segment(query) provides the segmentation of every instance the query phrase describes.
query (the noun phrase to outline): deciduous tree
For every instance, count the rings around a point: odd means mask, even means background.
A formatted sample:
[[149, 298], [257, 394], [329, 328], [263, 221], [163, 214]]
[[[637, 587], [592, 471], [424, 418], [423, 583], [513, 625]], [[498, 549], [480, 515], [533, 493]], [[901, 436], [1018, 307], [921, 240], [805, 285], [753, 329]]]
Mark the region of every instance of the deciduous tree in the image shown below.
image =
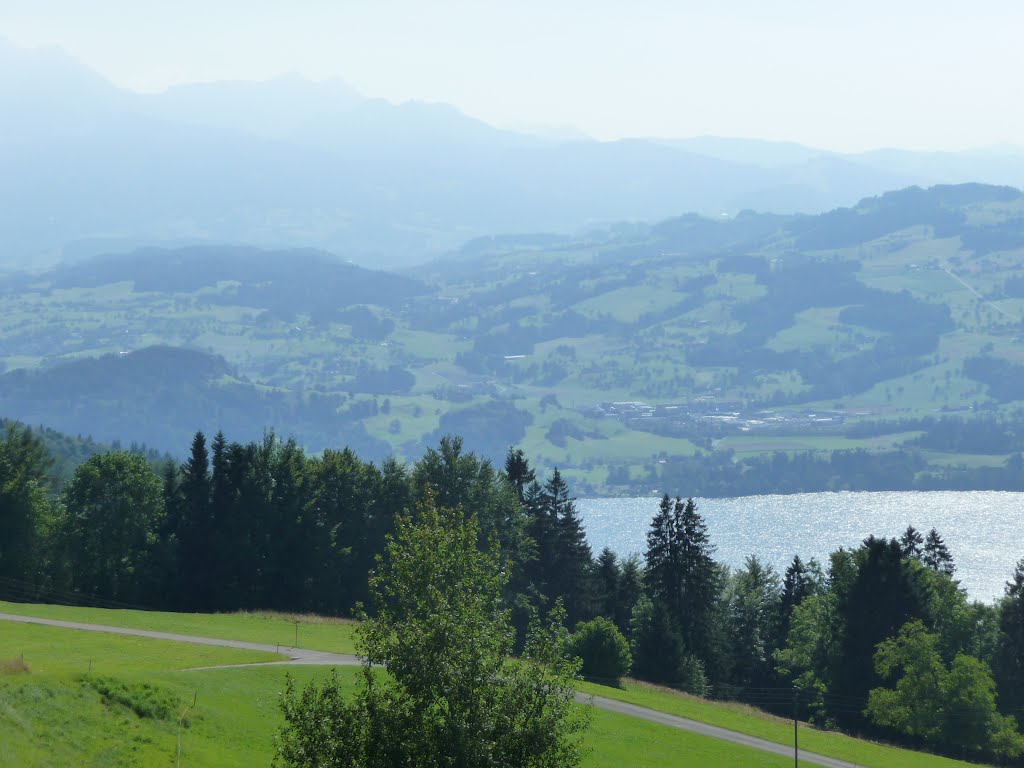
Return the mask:
[[370, 583], [377, 614], [366, 619], [357, 631], [357, 646], [363, 660], [361, 688], [353, 699], [345, 697], [336, 678], [297, 693], [290, 681], [281, 703], [286, 722], [278, 738], [277, 763], [282, 766], [358, 766], [365, 768], [420, 766], [427, 768], [562, 768], [577, 765], [583, 756], [579, 737], [586, 725], [586, 713], [573, 703], [573, 680], [578, 667], [564, 656], [565, 632], [558, 614], [545, 624], [534, 623], [521, 663], [510, 659], [515, 634], [501, 596], [507, 577], [506, 563], [494, 547], [480, 551], [477, 519], [461, 510], [435, 509], [429, 499], [421, 503], [413, 517], [399, 517], [396, 534]]

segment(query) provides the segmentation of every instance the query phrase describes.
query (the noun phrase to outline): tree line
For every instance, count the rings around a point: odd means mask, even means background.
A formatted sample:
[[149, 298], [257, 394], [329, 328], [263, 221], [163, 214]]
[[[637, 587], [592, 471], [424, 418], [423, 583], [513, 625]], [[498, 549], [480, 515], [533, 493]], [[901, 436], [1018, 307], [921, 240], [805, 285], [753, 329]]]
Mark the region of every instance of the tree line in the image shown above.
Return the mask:
[[703, 695], [737, 699], [789, 713], [795, 701], [803, 716], [821, 724], [965, 757], [1015, 760], [1024, 750], [1024, 561], [1019, 562], [1002, 600], [993, 605], [971, 602], [956, 580], [954, 559], [937, 531], [906, 530], [899, 538], [869, 537], [856, 549], [838, 549], [825, 564], [794, 558], [782, 574], [753, 555], [736, 571], [716, 562], [706, 523], [693, 499], [654, 499], [644, 557], [620, 558], [608, 548], [593, 556], [569, 487], [558, 471], [540, 478], [522, 451], [510, 449], [502, 469], [464, 449], [461, 438], [446, 436], [413, 464], [364, 462], [349, 449], [308, 456], [296, 443], [273, 436], [245, 444], [195, 433], [187, 460], [180, 465], [121, 450], [89, 457], [59, 489], [49, 475], [50, 460], [42, 440], [29, 429], [9, 424], [0, 446], [0, 594], [12, 599], [201, 611], [265, 608], [349, 615], [370, 597], [371, 572], [403, 512], [424, 503], [476, 517], [480, 548], [495, 548], [505, 564], [502, 594], [522, 649], [530, 622], [559, 605], [585, 675], [612, 683], [625, 674]]

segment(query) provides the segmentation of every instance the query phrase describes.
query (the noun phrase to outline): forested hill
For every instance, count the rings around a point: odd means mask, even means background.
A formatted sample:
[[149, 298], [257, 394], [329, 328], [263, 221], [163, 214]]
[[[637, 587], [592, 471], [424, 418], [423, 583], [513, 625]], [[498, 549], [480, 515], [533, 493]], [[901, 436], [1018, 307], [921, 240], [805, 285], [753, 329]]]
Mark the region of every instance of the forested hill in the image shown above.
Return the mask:
[[[0, 418], [0, 434], [9, 435], [9, 431], [17, 427], [26, 429], [31, 437], [39, 440], [45, 449], [49, 463], [46, 469], [53, 485], [58, 485], [70, 479], [76, 467], [91, 457], [120, 447], [120, 443], [106, 444], [95, 441], [89, 437], [73, 436], [59, 432], [43, 425], [20, 425], [7, 419]], [[131, 451], [145, 454], [154, 461], [162, 457], [140, 445], [136, 444], [129, 446]]]
[[[251, 440], [270, 427], [312, 449], [351, 443], [369, 458], [417, 456], [445, 433], [463, 434], [481, 454], [500, 459], [509, 445], [523, 446], [541, 467], [559, 466], [584, 493], [635, 493], [668, 487], [679, 473], [718, 478], [705, 492], [728, 493], [732, 468], [779, 451], [830, 461], [834, 451], [856, 450], [897, 472], [877, 468], [845, 478], [824, 473], [820, 487], [839, 488], [873, 482], [894, 487], [990, 487], [1024, 445], [1024, 351], [1024, 195], [1013, 188], [966, 185], [895, 191], [815, 217], [749, 213], [714, 220], [690, 214], [656, 223], [622, 225], [576, 238], [550, 234], [477, 238], [452, 255], [404, 276], [362, 269], [319, 252], [206, 247], [102, 257], [41, 274], [18, 273], [0, 279], [0, 310], [7, 321], [0, 331], [0, 414], [63, 430], [175, 450], [192, 431], [224, 428]], [[996, 487], [1017, 487], [1005, 476]]]
[[357, 419], [349, 418], [341, 407], [343, 396], [306, 394], [257, 386], [240, 375], [221, 357], [197, 350], [157, 346], [73, 361], [36, 371], [16, 370], [0, 376], [0, 398], [10, 415], [25, 424], [47, 423], [57, 425], [61, 430], [109, 443], [128, 435], [131, 441], [172, 450], [171, 439], [187, 442], [195, 423], [236, 432], [253, 441], [277, 424], [320, 449], [339, 441], [380, 461], [390, 452], [386, 443], [369, 437]]

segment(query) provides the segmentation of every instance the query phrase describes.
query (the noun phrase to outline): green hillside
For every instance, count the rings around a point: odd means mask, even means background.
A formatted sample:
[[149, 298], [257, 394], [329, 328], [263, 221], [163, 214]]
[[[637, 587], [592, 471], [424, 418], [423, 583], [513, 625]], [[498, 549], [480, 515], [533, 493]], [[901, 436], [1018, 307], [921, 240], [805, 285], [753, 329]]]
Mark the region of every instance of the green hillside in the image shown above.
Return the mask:
[[[30, 625], [4, 624], [0, 633], [0, 764], [27, 766], [141, 766], [167, 763], [194, 766], [244, 766], [269, 764], [273, 753], [273, 735], [283, 721], [277, 706], [287, 670], [280, 667], [221, 669], [195, 668], [272, 661], [273, 654]], [[658, 768], [665, 766], [786, 766], [791, 760], [622, 715], [596, 710], [586, 740], [589, 753], [584, 764], [591, 767], [630, 765]], [[168, 614], [1, 603], [0, 611], [155, 630], [184, 632], [270, 643], [293, 624], [287, 616]], [[620, 689], [584, 683], [584, 692], [616, 699], [787, 744], [792, 725], [747, 707], [711, 702], [630, 683]], [[930, 768], [965, 766], [969, 763], [889, 747], [803, 726], [800, 739], [804, 748], [873, 768]], [[309, 629], [317, 627], [312, 647], [347, 650], [351, 640], [350, 624], [313, 624], [314, 617], [304, 617]], [[289, 668], [299, 684], [325, 676], [326, 669], [306, 666]], [[358, 670], [342, 667], [338, 676], [355, 691]]]
[[[537, 465], [562, 467], [581, 493], [649, 492], [701, 467], [724, 478], [702, 492], [736, 484], [734, 462], [782, 452], [822, 459], [841, 449], [865, 451], [856, 461], [895, 467], [886, 482], [877, 466], [863, 470], [867, 487], [1008, 487], [1007, 462], [1023, 449], [1024, 195], [1011, 188], [964, 185], [902, 190], [819, 216], [740, 215], [719, 221], [688, 215], [652, 225], [622, 225], [581, 237], [483, 238], [407, 277], [390, 276], [303, 251], [265, 252], [215, 248], [151, 251], [87, 262], [46, 274], [9, 276], [0, 286], [0, 309], [9, 320], [0, 331], [0, 403], [5, 415], [102, 440], [133, 440], [181, 455], [191, 431], [224, 428], [249, 439], [272, 427], [313, 449], [351, 444], [367, 457], [415, 456], [445, 432], [462, 433], [475, 451], [498, 458], [511, 443], [523, 447]], [[736, 476], [763, 476], [755, 461]], [[841, 473], [826, 467], [821, 488]], [[751, 481], [748, 491], [771, 490]]]

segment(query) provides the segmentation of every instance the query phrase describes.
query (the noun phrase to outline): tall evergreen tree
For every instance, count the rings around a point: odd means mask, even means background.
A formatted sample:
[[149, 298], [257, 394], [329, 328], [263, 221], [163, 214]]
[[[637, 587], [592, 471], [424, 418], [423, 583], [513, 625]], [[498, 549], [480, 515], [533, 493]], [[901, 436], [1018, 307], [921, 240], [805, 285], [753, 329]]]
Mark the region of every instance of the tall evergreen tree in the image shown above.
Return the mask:
[[797, 553], [787, 568], [784, 575], [781, 596], [781, 606], [783, 615], [787, 615], [811, 593], [812, 587], [807, 568]]
[[903, 555], [906, 559], [920, 559], [923, 553], [924, 536], [912, 526], [908, 527], [900, 539]]
[[515, 490], [521, 504], [524, 500], [525, 489], [536, 480], [536, 472], [531, 468], [523, 450], [510, 448], [506, 456], [504, 472], [507, 480]]
[[1024, 729], [1024, 558], [1017, 563], [1010, 581], [1006, 583], [1005, 596], [999, 606], [999, 617], [1000, 639], [994, 666], [994, 670], [998, 685], [1000, 709], [1004, 712], [1013, 714]]
[[648, 534], [648, 548], [646, 554], [646, 582], [653, 601], [663, 603], [680, 629], [687, 648], [710, 669], [713, 652], [710, 622], [720, 588], [719, 570], [713, 559], [713, 549], [705, 522], [699, 514], [692, 498], [684, 503], [678, 496], [674, 502], [666, 495], [661, 502]]
[[616, 554], [608, 547], [604, 547], [598, 557], [594, 567], [596, 609], [599, 614], [613, 621], [617, 612], [617, 606], [620, 590], [621, 569]]
[[676, 599], [676, 584], [680, 577], [679, 555], [672, 501], [666, 493], [660, 502], [658, 511], [652, 520], [647, 536], [645, 579], [648, 592], [654, 602], [662, 604], [669, 608], [673, 615], [679, 615], [679, 606]]
[[777, 637], [781, 602], [781, 590], [778, 577], [772, 567], [763, 565], [756, 556], [750, 555], [746, 560], [744, 567], [733, 576], [732, 593], [728, 608], [729, 632], [727, 640], [729, 649], [729, 672], [732, 683], [745, 687], [763, 687], [774, 683], [773, 667], [771, 661]]
[[218, 431], [210, 445], [209, 511], [207, 517], [207, 539], [203, 562], [205, 590], [204, 601], [208, 609], [223, 609], [229, 607], [226, 597], [227, 587], [225, 580], [230, 579], [229, 564], [236, 543], [229, 525], [235, 494], [229, 471], [228, 445], [224, 432]]
[[816, 592], [820, 587], [822, 576], [818, 563], [812, 559], [810, 564], [805, 564], [797, 553], [786, 570], [783, 578], [779, 612], [779, 629], [775, 647], [782, 647], [788, 634], [790, 624], [793, 611], [808, 597]]
[[629, 631], [630, 621], [634, 607], [641, 598], [644, 590], [644, 583], [642, 567], [638, 556], [634, 554], [621, 561], [621, 568], [618, 583], [618, 592], [615, 603], [615, 611], [612, 618], [618, 628], [626, 635]]
[[562, 597], [570, 627], [592, 616], [592, 554], [575, 505], [575, 499], [570, 497], [568, 487], [556, 468], [544, 488], [543, 497], [549, 521], [554, 522], [556, 550], [551, 579], [549, 586], [551, 590], [550, 598]]
[[527, 531], [534, 544], [534, 559], [529, 566], [530, 580], [536, 592], [545, 600], [551, 592], [550, 586], [555, 576], [555, 564], [558, 552], [557, 530], [553, 512], [547, 505], [543, 487], [538, 481], [534, 480], [529, 484], [524, 492], [523, 507], [527, 520]]
[[285, 441], [273, 441], [269, 458], [271, 475], [270, 498], [262, 524], [261, 539], [258, 545], [260, 552], [260, 574], [263, 581], [260, 599], [262, 605], [283, 610], [293, 606], [305, 607], [303, 603], [307, 596], [305, 569], [303, 565], [305, 542], [300, 526], [310, 488], [305, 454], [292, 438]]
[[211, 483], [208, 453], [204, 434], [200, 431], [193, 436], [190, 454], [180, 471], [179, 501], [177, 507], [168, 509], [168, 515], [178, 543], [177, 549], [178, 575], [175, 603], [181, 608], [199, 609], [212, 607], [208, 602], [209, 582], [212, 577], [212, 553]]
[[932, 527], [925, 540], [921, 558], [923, 563], [931, 569], [951, 576], [955, 571], [955, 565], [951, 553], [936, 529]]
[[[882, 682], [875, 676], [872, 660], [876, 645], [894, 635], [907, 621], [927, 616], [926, 596], [903, 555], [902, 547], [896, 539], [881, 539], [871, 536], [856, 553], [856, 573], [848, 586], [837, 596], [842, 619], [841, 648], [835, 660], [836, 666], [831, 675], [833, 695], [851, 700], [865, 701], [870, 690]], [[837, 717], [848, 722], [863, 722], [860, 713], [837, 713]]]

